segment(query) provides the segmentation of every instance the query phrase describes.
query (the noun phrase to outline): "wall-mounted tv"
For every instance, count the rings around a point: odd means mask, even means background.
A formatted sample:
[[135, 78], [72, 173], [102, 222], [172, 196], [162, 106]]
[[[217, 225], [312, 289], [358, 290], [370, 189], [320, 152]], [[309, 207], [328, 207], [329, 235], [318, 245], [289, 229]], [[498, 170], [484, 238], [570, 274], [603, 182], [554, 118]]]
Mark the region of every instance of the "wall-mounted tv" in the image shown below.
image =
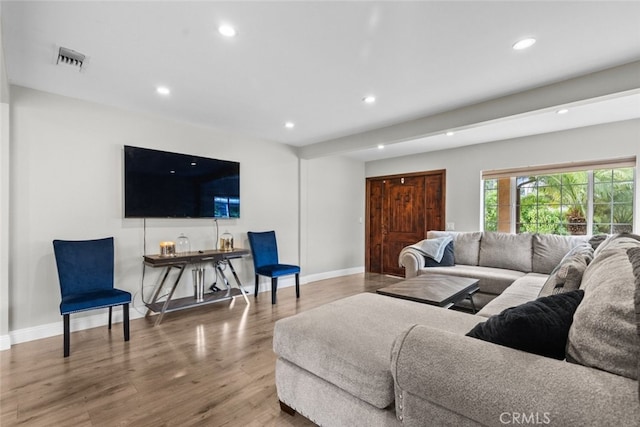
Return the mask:
[[235, 162], [129, 146], [124, 146], [124, 218], [240, 218], [240, 164]]

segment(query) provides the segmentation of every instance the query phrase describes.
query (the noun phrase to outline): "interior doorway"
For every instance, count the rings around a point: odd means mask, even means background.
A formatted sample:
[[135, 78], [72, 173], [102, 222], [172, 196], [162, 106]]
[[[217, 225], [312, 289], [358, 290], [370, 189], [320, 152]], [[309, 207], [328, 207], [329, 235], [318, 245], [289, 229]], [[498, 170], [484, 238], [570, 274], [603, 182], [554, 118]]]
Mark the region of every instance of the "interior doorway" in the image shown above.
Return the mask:
[[398, 256], [402, 248], [424, 239], [428, 230], [444, 230], [445, 220], [445, 170], [432, 171], [370, 178], [366, 178], [366, 252], [365, 259], [367, 272], [404, 276], [404, 270], [398, 264]]

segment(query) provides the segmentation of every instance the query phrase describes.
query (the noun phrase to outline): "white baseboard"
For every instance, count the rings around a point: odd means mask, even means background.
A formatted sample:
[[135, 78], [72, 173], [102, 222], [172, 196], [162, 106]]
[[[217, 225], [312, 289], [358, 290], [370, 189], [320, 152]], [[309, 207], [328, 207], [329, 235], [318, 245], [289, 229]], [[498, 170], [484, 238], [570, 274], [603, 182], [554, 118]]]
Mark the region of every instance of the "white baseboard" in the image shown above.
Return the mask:
[[[21, 329], [9, 332], [10, 342], [9, 346], [12, 345], [64, 334], [63, 333], [63, 321], [61, 315], [60, 321], [28, 328]], [[70, 321], [70, 328], [72, 332], [104, 326], [108, 325], [108, 317], [107, 310], [105, 309], [91, 315], [82, 317], [75, 317], [71, 314]], [[135, 319], [144, 317], [144, 311], [147, 308], [142, 308], [130, 306], [130, 319]], [[112, 324], [122, 323], [122, 310], [115, 308], [113, 312]]]
[[6, 334], [8, 335], [1, 335], [0, 338], [0, 351], [6, 350], [10, 349], [11, 345], [11, 342], [10, 335]]
[[[301, 276], [300, 279], [300, 284], [302, 285], [316, 281], [355, 274], [364, 273], [364, 266], [360, 267], [357, 267], [346, 269]], [[295, 286], [295, 276], [286, 276], [278, 279], [278, 288], [283, 288]], [[270, 292], [271, 288], [271, 282], [269, 278], [261, 276], [259, 284], [259, 293], [264, 292]], [[245, 288], [248, 292], [253, 293], [255, 288], [254, 286], [245, 286]]]
[[355, 267], [347, 269], [338, 270], [310, 275], [305, 276], [301, 277], [301, 283], [305, 283], [304, 284], [317, 281], [322, 280], [350, 275], [362, 273], [365, 271], [364, 266], [360, 267]]
[[[59, 321], [57, 322], [11, 331], [6, 335], [0, 336], [0, 351], [10, 349], [11, 345], [57, 336], [63, 334], [63, 321], [61, 316]], [[108, 322], [107, 309], [103, 309], [91, 315], [82, 317], [77, 317], [71, 316], [71, 322], [70, 327], [72, 332], [98, 327], [106, 326]], [[299, 277], [301, 285], [321, 280], [355, 274], [364, 273], [364, 267], [356, 267], [347, 269], [338, 270]], [[144, 306], [138, 307], [130, 306], [130, 320], [144, 317], [146, 310]], [[278, 287], [280, 288], [294, 286], [296, 281], [293, 276], [288, 276], [279, 280]], [[271, 288], [270, 280], [262, 277], [259, 287], [259, 292], [270, 292]], [[122, 322], [122, 310], [116, 308], [113, 311], [113, 318], [112, 320], [114, 324]], [[252, 295], [254, 291], [254, 286], [243, 286]]]

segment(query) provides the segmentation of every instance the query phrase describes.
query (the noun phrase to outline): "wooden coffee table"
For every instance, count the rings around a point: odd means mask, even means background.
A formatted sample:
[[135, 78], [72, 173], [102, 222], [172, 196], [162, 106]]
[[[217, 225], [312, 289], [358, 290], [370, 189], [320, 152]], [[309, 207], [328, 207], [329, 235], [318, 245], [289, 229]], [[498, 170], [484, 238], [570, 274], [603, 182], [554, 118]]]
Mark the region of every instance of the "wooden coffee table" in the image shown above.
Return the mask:
[[478, 279], [436, 274], [428, 274], [415, 277], [384, 288], [378, 289], [377, 293], [384, 295], [438, 306], [446, 308], [450, 308], [456, 303], [468, 298], [470, 301], [474, 314], [476, 310], [473, 298], [473, 294], [479, 290]]

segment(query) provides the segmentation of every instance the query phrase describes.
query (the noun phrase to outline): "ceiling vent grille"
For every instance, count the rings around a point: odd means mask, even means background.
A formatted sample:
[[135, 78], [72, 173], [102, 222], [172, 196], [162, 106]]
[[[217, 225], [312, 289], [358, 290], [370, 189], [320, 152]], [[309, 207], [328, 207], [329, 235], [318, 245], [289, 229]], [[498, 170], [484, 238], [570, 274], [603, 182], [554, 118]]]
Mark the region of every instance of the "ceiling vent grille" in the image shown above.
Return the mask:
[[76, 67], [80, 70], [82, 70], [85, 60], [86, 56], [85, 55], [68, 48], [60, 47], [56, 64], [65, 64], [74, 67]]

